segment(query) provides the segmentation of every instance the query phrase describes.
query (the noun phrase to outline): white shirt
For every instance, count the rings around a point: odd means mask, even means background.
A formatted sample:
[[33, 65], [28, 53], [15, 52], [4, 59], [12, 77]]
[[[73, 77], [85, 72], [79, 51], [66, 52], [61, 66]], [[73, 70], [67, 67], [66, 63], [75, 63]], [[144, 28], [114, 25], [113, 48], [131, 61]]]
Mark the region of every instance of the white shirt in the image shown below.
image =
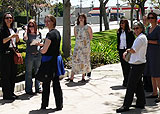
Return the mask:
[[126, 49], [127, 45], [126, 44], [126, 34], [124, 30], [122, 30], [122, 32], [120, 36], [120, 44], [119, 49]]
[[146, 63], [146, 53], [148, 42], [146, 37], [142, 32], [135, 40], [132, 46], [132, 48], [135, 52], [136, 53], [132, 53], [130, 59], [129, 63], [132, 64], [139, 64]]
[[[14, 44], [14, 47], [16, 47], [16, 46], [16, 38], [11, 38], [12, 41], [11, 43], [11, 40], [10, 43], [9, 48], [13, 48], [13, 46]], [[12, 35], [16, 33], [12, 30], [14, 29], [9, 28], [10, 34]], [[12, 46], [12, 42], [14, 43], [13, 44]]]

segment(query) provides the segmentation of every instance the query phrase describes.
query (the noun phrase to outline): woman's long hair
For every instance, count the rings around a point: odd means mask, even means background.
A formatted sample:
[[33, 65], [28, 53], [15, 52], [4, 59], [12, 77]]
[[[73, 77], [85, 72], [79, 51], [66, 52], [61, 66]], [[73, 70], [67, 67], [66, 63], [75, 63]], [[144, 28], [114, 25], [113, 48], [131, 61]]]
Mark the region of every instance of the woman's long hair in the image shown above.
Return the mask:
[[[120, 24], [123, 23], [125, 23], [125, 30], [123, 31], [130, 32], [130, 29], [128, 20], [124, 19], [123, 18], [120, 22]], [[121, 33], [122, 29], [120, 25], [120, 28], [118, 30], [119, 33]]]
[[30, 29], [29, 28], [30, 23], [32, 23], [34, 27], [34, 33], [37, 34], [37, 25], [35, 20], [34, 19], [30, 19], [32, 20], [29, 20], [27, 27], [27, 33], [31, 33]]
[[10, 12], [6, 12], [3, 16], [2, 23], [2, 28], [9, 32], [8, 26], [6, 24], [5, 19], [7, 14], [11, 15], [12, 16], [12, 20], [11, 27], [13, 29], [14, 22], [14, 18], [12, 14]]

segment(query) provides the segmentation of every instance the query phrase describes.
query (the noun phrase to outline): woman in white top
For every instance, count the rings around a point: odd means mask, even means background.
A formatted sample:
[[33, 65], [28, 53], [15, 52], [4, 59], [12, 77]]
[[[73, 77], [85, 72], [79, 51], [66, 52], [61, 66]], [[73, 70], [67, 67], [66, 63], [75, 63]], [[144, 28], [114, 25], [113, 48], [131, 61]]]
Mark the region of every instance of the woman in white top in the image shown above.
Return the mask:
[[128, 20], [124, 19], [121, 19], [120, 23], [120, 27], [117, 32], [117, 49], [119, 53], [119, 56], [122, 69], [124, 79], [123, 82], [122, 86], [123, 85], [125, 87], [127, 87], [128, 79], [130, 68], [130, 67], [129, 63], [124, 60], [123, 58], [123, 54], [128, 48], [132, 48], [130, 47], [132, 46], [135, 39], [135, 37], [133, 33], [133, 31], [131, 31], [129, 25]]
[[2, 83], [3, 99], [8, 100], [13, 100], [18, 97], [14, 94], [15, 80], [17, 72], [17, 66], [14, 62], [14, 53], [13, 48], [17, 48], [16, 45], [18, 41], [19, 43], [19, 37], [17, 31], [13, 26], [14, 19], [12, 15], [9, 13], [5, 13], [3, 17], [3, 21], [2, 26], [0, 32], [0, 38], [2, 42], [2, 44], [0, 50], [2, 54], [2, 62], [0, 63], [2, 66]]
[[125, 57], [126, 53], [129, 52], [131, 53], [131, 56], [129, 62], [131, 66], [131, 67], [128, 80], [128, 84], [124, 101], [123, 106], [116, 110], [117, 112], [118, 113], [126, 111], [128, 111], [130, 106], [131, 106], [133, 100], [134, 94], [135, 92], [137, 99], [135, 107], [143, 109], [145, 106], [146, 100], [145, 102], [145, 97], [143, 85], [142, 80], [142, 74], [144, 71], [144, 69], [146, 61], [146, 56], [147, 44], [148, 42], [145, 34], [144, 33], [144, 29], [145, 31], [143, 24], [140, 22], [136, 22], [134, 25], [134, 30], [135, 34], [137, 37], [134, 42], [131, 48], [126, 50], [126, 52], [124, 52], [123, 57]]

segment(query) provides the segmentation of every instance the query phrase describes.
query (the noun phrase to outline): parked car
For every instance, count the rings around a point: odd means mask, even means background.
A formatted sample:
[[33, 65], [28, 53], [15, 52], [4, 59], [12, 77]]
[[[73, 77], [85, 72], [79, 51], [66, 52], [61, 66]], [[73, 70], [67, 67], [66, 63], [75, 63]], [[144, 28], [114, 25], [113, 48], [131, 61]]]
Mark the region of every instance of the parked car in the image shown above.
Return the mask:
[[43, 29], [45, 26], [45, 24], [40, 22], [39, 21], [38, 28]]
[[160, 16], [158, 16], [157, 19], [158, 25], [160, 25]]

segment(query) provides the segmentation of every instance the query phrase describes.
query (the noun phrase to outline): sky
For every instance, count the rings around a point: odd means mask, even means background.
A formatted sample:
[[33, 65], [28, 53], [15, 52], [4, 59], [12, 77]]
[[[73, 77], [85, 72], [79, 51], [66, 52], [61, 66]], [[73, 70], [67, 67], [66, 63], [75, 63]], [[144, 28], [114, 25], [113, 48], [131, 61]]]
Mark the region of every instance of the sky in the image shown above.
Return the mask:
[[[99, 7], [99, 0], [74, 0], [70, 0], [72, 6], [75, 6], [80, 5], [80, 1], [82, 1], [82, 7], [90, 7], [92, 2], [93, 1], [94, 7]], [[117, 0], [109, 0], [109, 3], [108, 1], [107, 6], [115, 6], [117, 4]], [[146, 6], [150, 6], [149, 2], [150, 4], [150, 0], [147, 0], [147, 1], [145, 5]], [[118, 0], [119, 4], [121, 5], [125, 3], [126, 2], [124, 2], [120, 0]], [[53, 0], [54, 2], [59, 1], [57, 2], [61, 2], [64, 0]]]

